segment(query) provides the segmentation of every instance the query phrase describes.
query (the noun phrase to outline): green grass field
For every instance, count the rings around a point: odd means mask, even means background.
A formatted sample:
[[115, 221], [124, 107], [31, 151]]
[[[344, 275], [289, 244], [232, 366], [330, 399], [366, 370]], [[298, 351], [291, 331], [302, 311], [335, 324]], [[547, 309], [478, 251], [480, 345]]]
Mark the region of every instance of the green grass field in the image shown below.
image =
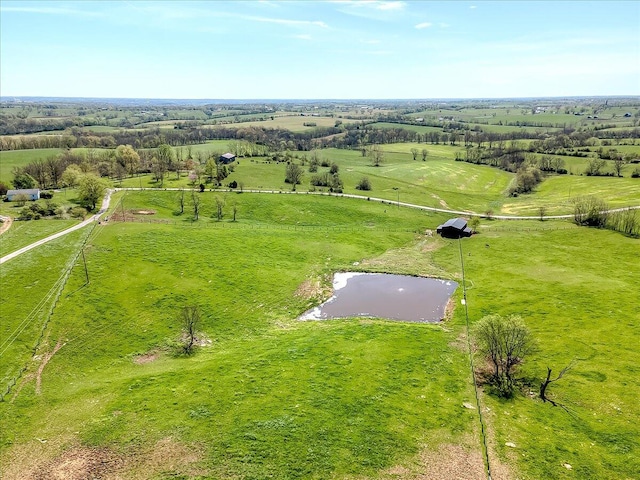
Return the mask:
[[[224, 124], [223, 127], [244, 128], [252, 127], [271, 128], [277, 128], [290, 130], [294, 132], [301, 132], [311, 130], [317, 127], [334, 127], [337, 118], [316, 116], [302, 116], [299, 114], [291, 115], [276, 115], [272, 121], [269, 115], [266, 120], [262, 120]], [[305, 126], [304, 123], [315, 123], [317, 126]], [[217, 126], [211, 126], [214, 128]]]
[[[150, 464], [124, 463], [122, 477], [135, 478], [199, 477], [204, 478], [393, 478], [392, 470], [417, 475], [429, 466], [421, 459], [441, 446], [460, 444], [480, 454], [476, 413], [461, 406], [474, 400], [464, 343], [464, 309], [457, 308], [447, 325], [435, 326], [362, 319], [300, 323], [295, 318], [318, 300], [320, 294], [297, 295], [300, 285], [326, 284], [330, 272], [354, 269], [461, 278], [458, 243], [417, 234], [448, 218], [369, 202], [332, 197], [238, 194], [238, 222], [212, 220], [215, 193], [202, 193], [202, 220], [194, 224], [173, 214], [175, 192], [122, 192], [126, 208], [154, 209], [158, 219], [174, 219], [176, 224], [111, 223], [96, 228], [85, 251], [90, 281], [86, 286], [83, 264], [77, 264], [55, 309], [39, 356], [62, 344], [41, 373], [40, 393], [36, 393], [38, 361], [27, 361], [28, 340], [21, 356], [0, 357], [7, 373], [29, 363], [16, 398], [0, 404], [0, 457], [6, 479], [37, 468], [72, 447], [124, 457], [155, 458]], [[525, 395], [501, 402], [483, 393], [494, 462], [508, 464], [517, 478], [632, 478], [638, 467], [638, 422], [637, 337], [637, 241], [609, 231], [572, 227], [569, 222], [482, 222], [481, 234], [463, 241], [470, 321], [474, 322], [487, 313], [521, 313], [540, 344], [523, 369], [535, 389], [548, 364], [556, 371], [575, 359], [576, 363], [565, 379], [552, 386], [551, 394], [570, 408], [572, 415]], [[37, 303], [76, 244], [74, 240], [15, 260], [2, 270], [3, 280], [13, 278], [12, 296], [3, 297], [3, 341], [23, 318], [25, 298]], [[182, 305], [200, 304], [203, 314], [202, 332], [210, 342], [190, 358], [173, 357], [170, 346], [181, 334], [176, 317]], [[158, 450], [168, 442], [173, 451], [191, 453], [158, 459]], [[50, 280], [30, 269], [49, 264]]]
[[12, 189], [11, 181], [13, 180], [13, 176], [12, 172], [15, 167], [19, 167], [34, 160], [45, 159], [50, 156], [54, 156], [61, 151], [58, 149], [34, 149], [30, 150], [0, 151], [0, 180]]
[[34, 242], [72, 226], [78, 222], [75, 220], [65, 220], [61, 219], [51, 220], [41, 220], [34, 221], [14, 221], [9, 230], [0, 235], [0, 257], [19, 249]]

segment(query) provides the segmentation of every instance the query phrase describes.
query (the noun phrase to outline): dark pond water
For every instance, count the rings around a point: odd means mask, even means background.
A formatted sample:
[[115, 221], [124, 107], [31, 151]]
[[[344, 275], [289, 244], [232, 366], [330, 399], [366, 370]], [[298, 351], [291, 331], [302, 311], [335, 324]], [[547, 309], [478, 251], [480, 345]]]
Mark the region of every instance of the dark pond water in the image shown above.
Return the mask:
[[334, 294], [329, 300], [302, 315], [301, 320], [322, 320], [326, 319], [364, 316], [416, 322], [439, 322], [444, 316], [446, 304], [458, 285], [453, 281], [400, 275], [346, 272], [335, 274], [333, 283]]

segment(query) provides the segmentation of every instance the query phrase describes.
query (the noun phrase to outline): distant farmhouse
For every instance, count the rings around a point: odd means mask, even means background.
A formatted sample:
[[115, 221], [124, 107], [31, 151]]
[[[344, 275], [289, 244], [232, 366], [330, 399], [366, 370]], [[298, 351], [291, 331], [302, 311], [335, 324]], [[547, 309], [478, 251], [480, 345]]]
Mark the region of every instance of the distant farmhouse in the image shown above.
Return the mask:
[[472, 233], [471, 229], [467, 225], [467, 221], [462, 218], [454, 218], [449, 220], [443, 224], [437, 227], [437, 233], [446, 238], [453, 238], [470, 237]]
[[8, 201], [15, 201], [17, 196], [25, 196], [29, 200], [38, 200], [40, 197], [40, 189], [18, 189], [16, 190], [8, 190], [6, 195]]
[[235, 155], [231, 153], [224, 153], [226, 154], [222, 154], [219, 158], [219, 162], [223, 164], [227, 164], [231, 163], [236, 160], [236, 155]]

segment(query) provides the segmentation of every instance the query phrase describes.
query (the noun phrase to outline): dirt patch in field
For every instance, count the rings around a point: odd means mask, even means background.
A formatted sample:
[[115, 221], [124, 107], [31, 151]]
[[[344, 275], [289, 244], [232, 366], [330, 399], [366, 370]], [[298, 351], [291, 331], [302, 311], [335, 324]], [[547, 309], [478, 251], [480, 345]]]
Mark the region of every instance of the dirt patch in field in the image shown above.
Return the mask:
[[40, 394], [41, 390], [42, 374], [47, 364], [51, 359], [60, 349], [64, 344], [59, 339], [52, 351], [44, 354], [42, 358], [42, 361], [37, 371], [36, 378], [36, 394]]
[[295, 295], [306, 300], [319, 299], [328, 297], [331, 293], [331, 286], [328, 281], [323, 282], [321, 278], [312, 278], [304, 281], [295, 291]]
[[77, 447], [67, 451], [58, 457], [40, 466], [33, 471], [28, 473], [23, 477], [14, 477], [29, 480], [81, 480], [99, 478], [105, 478], [106, 473], [119, 469], [123, 462], [122, 458], [107, 449], [81, 447]]
[[110, 221], [119, 222], [130, 222], [134, 221], [139, 217], [151, 216], [156, 215], [157, 211], [150, 209], [132, 209], [130, 210], [124, 210], [126, 211], [118, 210], [114, 211], [109, 218]]
[[[444, 444], [435, 449], [425, 447], [412, 464], [395, 466], [383, 472], [381, 478], [387, 480], [442, 480], [446, 479], [465, 480], [486, 480], [487, 476], [482, 451], [480, 445], [471, 447], [469, 442], [465, 441], [462, 445], [458, 444]], [[491, 458], [491, 472], [493, 480], [508, 480], [512, 478], [507, 468], [495, 460]]]
[[2, 217], [4, 221], [0, 224], [0, 235], [2, 234], [9, 229], [13, 222], [13, 221], [12, 217], [2, 216], [4, 217]]
[[420, 243], [420, 251], [423, 253], [434, 251], [435, 251], [442, 247], [443, 243], [436, 238], [424, 241]]
[[135, 364], [145, 364], [150, 363], [158, 359], [160, 355], [160, 352], [156, 351], [152, 351], [144, 354], [135, 356], [133, 360]]
[[120, 453], [108, 448], [73, 446], [51, 459], [40, 461], [41, 455], [24, 455], [22, 461], [12, 462], [7, 465], [2, 478], [8, 480], [83, 480], [90, 479], [113, 480], [140, 480], [162, 475], [169, 477], [190, 477], [206, 476], [208, 472], [199, 465], [204, 456], [204, 449], [199, 445], [187, 445], [177, 442], [170, 436], [158, 442], [150, 448], [125, 454]]
[[456, 303], [456, 301], [452, 298], [450, 298], [447, 303], [445, 307], [443, 321], [447, 321], [451, 319], [453, 317], [453, 313], [455, 309]]

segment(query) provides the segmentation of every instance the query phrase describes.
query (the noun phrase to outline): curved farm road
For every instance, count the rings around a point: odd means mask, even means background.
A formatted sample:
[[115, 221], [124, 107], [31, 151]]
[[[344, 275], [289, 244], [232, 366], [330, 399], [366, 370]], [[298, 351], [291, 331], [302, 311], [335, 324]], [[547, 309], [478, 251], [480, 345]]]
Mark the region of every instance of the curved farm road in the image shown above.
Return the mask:
[[[284, 194], [314, 195], [344, 197], [390, 204], [428, 211], [458, 215], [473, 216], [483, 218], [487, 218], [487, 214], [481, 214], [473, 212], [432, 207], [361, 195], [337, 193], [315, 192], [301, 192], [274, 190], [243, 190], [243, 192], [250, 193]], [[152, 188], [142, 188], [133, 187], [129, 188], [119, 188], [109, 189], [105, 195], [101, 209], [93, 216], [79, 224], [38, 241], [0, 258], [0, 264], [12, 259], [36, 247], [84, 227], [94, 221], [96, 221], [106, 212], [109, 207], [111, 194], [118, 191], [141, 191], [148, 190], [155, 191], [159, 190], [174, 191], [180, 191], [180, 188], [166, 188], [162, 189]], [[523, 216], [491, 215], [489, 218], [503, 220], [538, 220], [540, 216]], [[572, 213], [564, 215], [551, 215], [543, 217], [546, 219], [568, 219], [573, 217]], [[607, 210], [608, 213], [627, 210], [640, 209], [640, 205]]]
[[106, 191], [101, 208], [98, 212], [82, 222], [67, 229], [35, 242], [0, 258], [0, 265], [32, 249], [58, 238], [80, 229], [99, 219], [107, 210], [109, 207], [111, 195], [115, 190], [111, 189]]

